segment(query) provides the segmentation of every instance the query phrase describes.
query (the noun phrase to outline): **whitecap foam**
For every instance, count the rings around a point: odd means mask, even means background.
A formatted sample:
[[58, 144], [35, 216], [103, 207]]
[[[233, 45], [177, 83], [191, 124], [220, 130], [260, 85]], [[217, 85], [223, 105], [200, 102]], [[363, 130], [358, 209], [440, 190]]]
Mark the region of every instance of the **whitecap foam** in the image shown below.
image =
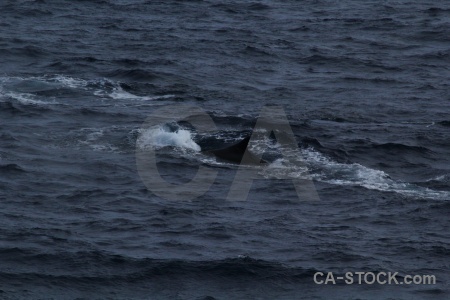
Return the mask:
[[[172, 98], [174, 97], [174, 95], [170, 95], [154, 96], [150, 97], [146, 96], [138, 96], [128, 92], [124, 90], [121, 86], [117, 84], [110, 93], [106, 94], [109, 97], [115, 100], [136, 100], [147, 101]], [[101, 95], [101, 91], [97, 91], [97, 95]]]
[[[61, 87], [85, 91], [102, 98], [108, 98], [116, 100], [136, 100], [147, 101], [167, 99], [175, 97], [174, 95], [146, 96], [138, 96], [124, 90], [121, 86], [119, 82], [115, 82], [105, 78], [92, 80], [87, 80], [59, 74], [49, 75], [24, 77], [4, 76], [0, 77], [0, 82], [2, 86], [12, 84], [14, 84], [26, 81], [33, 82], [43, 85], [51, 85], [54, 87]], [[38, 104], [37, 100], [24, 93], [19, 93], [15, 91], [18, 94], [24, 94], [18, 96], [23, 102], [27, 102], [29, 104], [34, 101], [34, 104]]]
[[152, 149], [156, 149], [168, 146], [180, 147], [180, 148], [193, 150], [199, 152], [197, 151], [201, 151], [201, 148], [192, 138], [191, 132], [187, 130], [183, 129], [179, 129], [175, 131], [171, 131], [165, 126], [159, 126], [145, 130], [141, 130], [139, 136], [137, 140], [137, 146], [141, 149], [148, 149], [150, 146]]
[[109, 143], [110, 139], [109, 134], [116, 129], [116, 125], [111, 127], [99, 128], [84, 128], [77, 130], [73, 131], [73, 133], [76, 137], [78, 145], [83, 145], [88, 147], [95, 151], [106, 152], [121, 152], [118, 146]]
[[297, 171], [284, 164], [279, 162], [270, 166], [273, 168], [278, 169], [277, 172], [289, 177], [302, 178], [308, 178], [308, 173], [311, 178], [318, 181], [336, 185], [347, 185], [360, 186], [368, 189], [389, 192], [394, 192], [409, 196], [432, 199], [450, 200], [450, 192], [433, 190], [410, 183], [392, 179], [388, 174], [380, 170], [372, 169], [357, 163], [348, 164], [335, 162], [329, 158], [312, 148], [300, 149], [301, 156], [300, 158], [309, 171], [301, 167]]
[[56, 82], [60, 84], [65, 87], [73, 88], [74, 89], [78, 89], [80, 88], [85, 89], [87, 86], [89, 82], [86, 80], [78, 78], [71, 77], [69, 76], [56, 74], [51, 76], [38, 78], [45, 81]]
[[[58, 82], [51, 79], [51, 77], [42, 76], [38, 77], [24, 77], [4, 76], [0, 78], [0, 95], [4, 97], [8, 97], [18, 101], [23, 104], [30, 105], [58, 104], [54, 99], [54, 97], [51, 97], [51, 101], [42, 100], [43, 97], [37, 95], [32, 91], [37, 90], [43, 90], [58, 87], [60, 86]], [[21, 84], [25, 83], [25, 85]]]
[[445, 175], [441, 175], [428, 179], [427, 182], [437, 181], [440, 182], [446, 182], [450, 181], [450, 174], [443, 174]]
[[0, 77], [0, 98], [11, 98], [23, 104], [31, 104], [35, 105], [40, 104], [47, 104], [44, 102], [36, 99], [34, 95], [27, 93], [22, 93], [10, 91], [7, 89], [5, 89], [5, 84], [9, 83], [10, 82], [15, 78], [12, 77]]
[[[394, 192], [408, 196], [431, 199], [450, 200], [450, 192], [433, 190], [410, 183], [392, 179], [386, 172], [370, 168], [357, 163], [353, 163], [349, 164], [336, 162], [311, 147], [307, 148], [302, 148], [298, 151], [294, 151], [287, 149], [284, 151], [285, 157], [277, 159], [261, 170], [260, 174], [265, 178], [280, 179], [290, 178], [295, 179], [310, 179], [335, 185], [346, 185], [359, 186], [368, 189], [386, 192]], [[249, 149], [256, 153], [264, 153], [273, 155], [276, 153], [281, 153], [281, 146], [278, 142], [274, 144], [267, 138], [249, 145]]]
[[4, 94], [5, 95], [16, 100], [21, 103], [27, 105], [40, 105], [51, 104], [55, 104], [55, 102], [48, 102], [36, 99], [36, 96], [32, 94], [26, 93], [21, 93], [9, 92]]
[[73, 88], [84, 88], [88, 85], [88, 81], [83, 79], [75, 78], [69, 76], [56, 74], [57, 75], [52, 75], [32, 76], [28, 77], [14, 76], [4, 76], [0, 77], [0, 83], [12, 83], [26, 81], [31, 81], [40, 82], [44, 84], [56, 84], [59, 86]]

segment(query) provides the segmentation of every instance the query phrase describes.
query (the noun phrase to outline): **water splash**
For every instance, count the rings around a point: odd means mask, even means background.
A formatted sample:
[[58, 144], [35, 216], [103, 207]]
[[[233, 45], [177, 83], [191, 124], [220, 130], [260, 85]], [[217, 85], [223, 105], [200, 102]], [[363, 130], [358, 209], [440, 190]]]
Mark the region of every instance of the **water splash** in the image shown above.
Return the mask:
[[168, 126], [158, 126], [156, 127], [141, 131], [137, 141], [137, 146], [141, 149], [146, 149], [150, 147], [153, 149], [158, 149], [163, 147], [170, 146], [178, 147], [186, 149], [190, 149], [198, 152], [201, 151], [201, 147], [192, 139], [192, 135], [190, 131], [183, 129], [176, 129], [175, 131], [171, 130]]

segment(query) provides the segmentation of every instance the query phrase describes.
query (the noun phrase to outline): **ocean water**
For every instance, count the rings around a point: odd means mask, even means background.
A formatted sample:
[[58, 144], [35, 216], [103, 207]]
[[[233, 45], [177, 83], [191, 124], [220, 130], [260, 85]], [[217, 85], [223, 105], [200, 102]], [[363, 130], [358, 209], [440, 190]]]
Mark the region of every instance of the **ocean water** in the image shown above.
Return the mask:
[[[1, 0], [0, 11], [0, 299], [448, 299], [450, 292], [450, 4], [446, 1], [374, 1], [278, 0], [252, 1], [37, 0]], [[238, 141], [252, 132], [261, 110], [267, 105], [280, 105], [285, 111], [299, 148], [297, 158], [305, 164], [302, 168], [284, 163], [278, 156], [279, 148], [272, 140], [259, 141], [254, 152], [266, 148], [275, 156], [253, 185], [246, 201], [230, 201], [227, 196], [239, 167], [235, 163], [219, 161], [201, 151]], [[179, 184], [189, 182], [201, 166], [218, 172], [217, 178], [207, 193], [190, 201], [169, 201], [147, 189], [137, 170], [136, 150], [150, 148], [157, 152], [158, 169], [166, 181]], [[356, 272], [399, 272], [399, 276], [433, 274], [437, 280], [435, 285], [314, 284], [315, 272], [342, 274]], [[196, 105], [210, 116], [218, 129], [205, 134], [183, 123], [162, 123], [150, 128], [142, 127], [147, 118], [159, 108]], [[292, 180], [306, 176], [312, 181], [320, 201], [299, 201]]]

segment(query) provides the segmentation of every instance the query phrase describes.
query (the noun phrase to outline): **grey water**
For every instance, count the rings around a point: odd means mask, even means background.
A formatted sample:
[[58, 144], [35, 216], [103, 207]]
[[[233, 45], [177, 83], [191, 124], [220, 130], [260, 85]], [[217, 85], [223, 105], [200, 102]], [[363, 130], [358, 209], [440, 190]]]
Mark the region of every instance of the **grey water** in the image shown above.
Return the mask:
[[[450, 283], [450, 3], [443, 1], [380, 1], [274, 0], [252, 1], [37, 0], [0, 1], [0, 299], [449, 299]], [[252, 132], [262, 107], [275, 104], [284, 108], [298, 145], [299, 153], [321, 201], [299, 201], [292, 181], [306, 172], [275, 160], [253, 185], [246, 201], [236, 203], [226, 198], [239, 167], [234, 163], [222, 162], [199, 151], [238, 141]], [[136, 168], [136, 148], [156, 148], [159, 171], [168, 182], [183, 184], [190, 180], [201, 166], [217, 171], [219, 175], [207, 193], [191, 201], [169, 201], [147, 189]], [[433, 274], [437, 280], [435, 285], [314, 284], [315, 272], [342, 274], [356, 272], [399, 272], [399, 276]], [[147, 117], [162, 107], [187, 105], [199, 107], [212, 118], [218, 130], [205, 134], [182, 124], [174, 131], [162, 123], [152, 129], [141, 128]], [[262, 141], [260, 146], [276, 152], [274, 144]]]

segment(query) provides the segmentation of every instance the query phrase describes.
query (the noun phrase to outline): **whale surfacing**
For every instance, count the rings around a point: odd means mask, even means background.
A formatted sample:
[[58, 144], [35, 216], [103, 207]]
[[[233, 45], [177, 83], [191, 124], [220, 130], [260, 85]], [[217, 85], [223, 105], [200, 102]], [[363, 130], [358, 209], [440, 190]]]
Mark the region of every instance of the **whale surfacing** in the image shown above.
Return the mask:
[[[241, 162], [246, 151], [251, 137], [247, 137], [242, 140], [236, 143], [231, 144], [223, 148], [215, 150], [206, 151], [206, 152], [214, 155], [218, 158], [222, 160], [238, 163], [242, 163]], [[250, 157], [250, 161], [247, 163], [254, 164], [267, 163], [262, 159], [260, 159], [251, 153], [249, 153]]]

